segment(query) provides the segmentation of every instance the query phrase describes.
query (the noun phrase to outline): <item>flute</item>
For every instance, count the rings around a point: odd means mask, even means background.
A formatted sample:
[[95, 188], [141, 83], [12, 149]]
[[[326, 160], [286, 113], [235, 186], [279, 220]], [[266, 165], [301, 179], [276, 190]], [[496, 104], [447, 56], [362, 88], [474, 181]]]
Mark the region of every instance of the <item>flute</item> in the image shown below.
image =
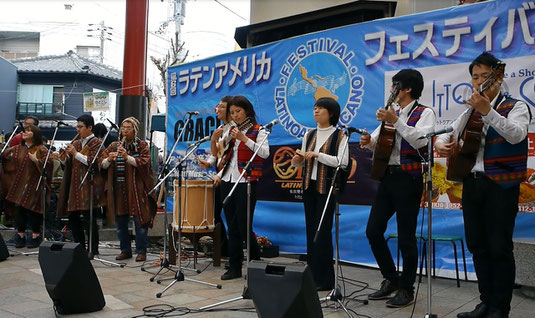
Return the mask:
[[[67, 152], [66, 152], [65, 148], [63, 148], [59, 150], [59, 157], [61, 161], [65, 161], [66, 159]], [[71, 140], [69, 144], [72, 144], [78, 137], [79, 139], [79, 134], [78, 132], [72, 140]]]

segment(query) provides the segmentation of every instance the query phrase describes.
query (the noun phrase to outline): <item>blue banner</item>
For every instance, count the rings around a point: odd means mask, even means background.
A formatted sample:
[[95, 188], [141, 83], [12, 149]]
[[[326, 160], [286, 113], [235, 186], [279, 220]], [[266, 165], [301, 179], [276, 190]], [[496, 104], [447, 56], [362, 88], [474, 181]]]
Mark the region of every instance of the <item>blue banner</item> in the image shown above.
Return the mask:
[[[472, 90], [468, 68], [469, 62], [486, 50], [507, 63], [504, 89], [514, 97], [525, 100], [531, 107], [535, 106], [535, 47], [533, 34], [535, 30], [534, 2], [514, 1], [491, 1], [406, 16], [363, 23], [310, 34], [168, 68], [168, 116], [167, 121], [168, 151], [172, 148], [176, 137], [183, 131], [176, 155], [183, 156], [188, 144], [211, 134], [219, 124], [213, 109], [223, 95], [244, 95], [253, 103], [260, 123], [266, 123], [274, 119], [280, 120], [269, 137], [271, 157], [263, 163], [270, 176], [263, 179], [259, 193], [260, 201], [255, 212], [255, 231], [260, 235], [266, 235], [284, 251], [305, 253], [304, 210], [300, 202], [300, 171], [291, 167], [288, 160], [306, 131], [315, 127], [312, 111], [316, 99], [330, 95], [340, 103], [342, 110], [339, 124], [374, 130], [378, 125], [374, 115], [388, 98], [392, 75], [404, 68], [418, 69], [424, 76], [425, 86], [420, 102], [436, 111], [437, 128], [447, 125], [466, 109], [463, 100], [470, 96]], [[349, 197], [342, 201], [350, 204], [342, 207], [341, 256], [343, 260], [367, 264], [375, 264], [364, 233], [370, 207], [377, 184], [369, 178], [368, 168], [371, 154], [355, 150], [350, 153], [356, 167], [350, 178]], [[436, 201], [443, 210], [435, 212], [434, 227], [443, 234], [463, 234], [460, 207], [457, 201], [458, 185], [448, 184], [437, 195]], [[443, 275], [448, 275], [452, 267], [453, 250], [438, 248], [437, 269], [443, 269]], [[517, 226], [516, 235], [534, 236], [524, 228], [535, 225], [535, 218], [531, 213], [521, 216], [528, 225]], [[192, 178], [206, 176], [193, 160], [185, 175]], [[207, 142], [196, 154], [201, 157], [208, 155], [209, 147]], [[527, 201], [524, 211], [533, 212], [534, 201]], [[188, 111], [200, 111], [187, 125]], [[356, 143], [359, 136], [353, 136], [351, 141]], [[525, 185], [526, 191], [531, 191], [531, 185]], [[529, 166], [534, 166], [530, 157]]]

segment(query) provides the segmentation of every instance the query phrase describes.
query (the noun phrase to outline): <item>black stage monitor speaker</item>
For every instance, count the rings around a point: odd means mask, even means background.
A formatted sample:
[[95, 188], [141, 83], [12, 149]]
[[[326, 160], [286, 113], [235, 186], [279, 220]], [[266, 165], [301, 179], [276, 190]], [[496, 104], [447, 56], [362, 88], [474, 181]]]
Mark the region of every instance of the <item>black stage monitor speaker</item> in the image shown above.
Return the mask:
[[248, 290], [253, 301], [259, 317], [264, 318], [310, 318], [323, 317], [323, 315], [316, 288], [311, 272], [306, 265], [298, 264], [289, 264], [287, 265], [252, 261], [249, 265], [248, 270]]
[[0, 261], [2, 261], [8, 258], [9, 256], [9, 252], [7, 248], [6, 244], [1, 234], [0, 235]]
[[56, 309], [59, 314], [69, 314], [93, 312], [101, 310], [105, 305], [105, 301], [99, 281], [83, 247], [78, 243], [50, 242], [44, 242], [40, 245], [39, 252], [39, 263], [42, 271], [46, 289], [53, 302]]

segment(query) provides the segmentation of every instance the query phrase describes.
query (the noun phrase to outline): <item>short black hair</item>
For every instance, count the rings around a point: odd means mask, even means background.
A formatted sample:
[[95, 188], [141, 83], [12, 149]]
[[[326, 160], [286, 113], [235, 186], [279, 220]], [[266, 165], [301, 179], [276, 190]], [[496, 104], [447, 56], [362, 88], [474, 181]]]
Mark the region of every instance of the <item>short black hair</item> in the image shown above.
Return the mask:
[[31, 116], [27, 116], [25, 119], [25, 120], [28, 119], [32, 119], [34, 121], [34, 125], [37, 126], [39, 125], [39, 119], [37, 117], [30, 115]]
[[471, 76], [474, 66], [486, 65], [487, 66], [491, 68], [496, 67], [499, 63], [503, 62], [502, 61], [498, 59], [491, 54], [487, 52], [484, 52], [481, 54], [473, 60], [469, 67], [469, 72]]
[[229, 105], [232, 100], [233, 96], [227, 95], [225, 96], [223, 96], [220, 101], [222, 102], [226, 102], [228, 107]]
[[98, 138], [103, 138], [106, 134], [108, 130], [107, 130], [106, 126], [102, 123], [98, 123], [96, 124], [95, 124], [92, 131], [94, 135]]
[[226, 111], [227, 119], [231, 120], [230, 111], [230, 107], [232, 106], [236, 106], [244, 109], [246, 114], [246, 116], [250, 118], [253, 124], [257, 124], [256, 118], [256, 114], [254, 108], [252, 104], [246, 97], [241, 95], [238, 95], [233, 97], [229, 104], [228, 102]]
[[340, 112], [340, 106], [338, 102], [334, 99], [330, 97], [322, 97], [317, 100], [314, 106], [315, 106], [327, 109], [328, 112], [330, 116], [329, 123], [333, 126], [337, 127], [336, 126], [339, 120]]
[[423, 77], [419, 71], [412, 69], [401, 69], [398, 73], [394, 75], [392, 79], [393, 83], [398, 82], [401, 84], [401, 89], [411, 88], [410, 96], [414, 99], [418, 99], [420, 97], [424, 87]]
[[82, 122], [87, 128], [92, 127], [93, 129], [94, 125], [94, 119], [91, 115], [86, 114], [79, 116], [77, 119], [78, 122]]

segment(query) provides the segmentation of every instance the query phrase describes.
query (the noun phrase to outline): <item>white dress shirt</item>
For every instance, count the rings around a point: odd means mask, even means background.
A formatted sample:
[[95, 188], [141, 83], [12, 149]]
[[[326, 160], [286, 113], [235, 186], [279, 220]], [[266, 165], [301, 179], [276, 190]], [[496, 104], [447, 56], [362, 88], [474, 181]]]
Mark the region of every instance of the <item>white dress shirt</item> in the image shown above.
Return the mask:
[[[481, 142], [480, 146], [474, 166], [471, 171], [474, 172], [484, 172], [484, 157], [485, 139], [489, 126], [493, 127], [506, 141], [512, 144], [517, 144], [526, 138], [530, 120], [530, 116], [528, 106], [522, 101], [517, 102], [509, 113], [507, 118], [499, 114], [495, 109], [501, 101], [498, 102], [498, 94], [491, 102], [492, 107], [487, 115], [482, 116], [483, 124]], [[458, 138], [461, 132], [465, 127], [471, 113], [472, 107], [468, 107], [454, 122], [452, 125], [453, 129], [451, 133], [439, 135], [435, 143], [447, 143]]]
[[[416, 100], [414, 100], [405, 107], [400, 109], [397, 122], [394, 125], [396, 132], [393, 149], [389, 161], [388, 165], [400, 165], [400, 151], [402, 138], [408, 142], [414, 149], [418, 149], [427, 145], [427, 138], [418, 139], [421, 137], [434, 131], [435, 119], [435, 114], [432, 109], [426, 107], [414, 127], [408, 125], [407, 122], [413, 110]], [[370, 142], [366, 147], [372, 150], [374, 150], [379, 137], [381, 124], [372, 132]]]
[[[232, 150], [233, 152], [230, 159], [228, 163], [227, 162], [228, 167], [227, 169], [223, 169], [217, 174], [221, 179], [222, 181], [235, 183], [236, 182], [244, 183], [247, 179], [242, 178], [238, 181], [241, 173], [239, 172], [237, 159], [238, 155], [238, 148], [241, 142], [240, 140], [236, 139]], [[262, 129], [258, 134], [255, 142], [250, 139], [249, 138], [245, 145], [254, 153], [259, 146], [260, 149], [257, 155], [264, 159], [269, 158], [269, 146], [266, 131]], [[264, 139], [265, 137], [266, 140], [261, 147], [260, 144]], [[245, 134], [247, 131], [241, 130]], [[223, 175], [223, 170], [225, 172]]]
[[[339, 147], [337, 156], [334, 156], [320, 152], [321, 148], [336, 129], [334, 126], [330, 126], [327, 128], [321, 128], [317, 127], [316, 143], [313, 151], [318, 153], [318, 157], [317, 160], [313, 160], [313, 165], [311, 173], [311, 180], [317, 180], [317, 168], [318, 162], [326, 165], [330, 167], [337, 167], [340, 160], [342, 161], [342, 168], [346, 168], [348, 164], [349, 156], [349, 151], [348, 147], [347, 136], [343, 136]], [[311, 132], [312, 131], [306, 132], [305, 138], [303, 138], [301, 150], [305, 153], [307, 151], [306, 144]], [[304, 160], [303, 162], [297, 166], [304, 166]]]
[[[79, 152], [78, 151], [74, 158], [79, 161], [83, 164], [87, 166], [88, 166], [88, 163], [87, 156], [82, 154]], [[94, 138], [94, 134], [92, 134], [84, 138], [81, 138], [82, 145], [82, 149], [93, 136]]]

